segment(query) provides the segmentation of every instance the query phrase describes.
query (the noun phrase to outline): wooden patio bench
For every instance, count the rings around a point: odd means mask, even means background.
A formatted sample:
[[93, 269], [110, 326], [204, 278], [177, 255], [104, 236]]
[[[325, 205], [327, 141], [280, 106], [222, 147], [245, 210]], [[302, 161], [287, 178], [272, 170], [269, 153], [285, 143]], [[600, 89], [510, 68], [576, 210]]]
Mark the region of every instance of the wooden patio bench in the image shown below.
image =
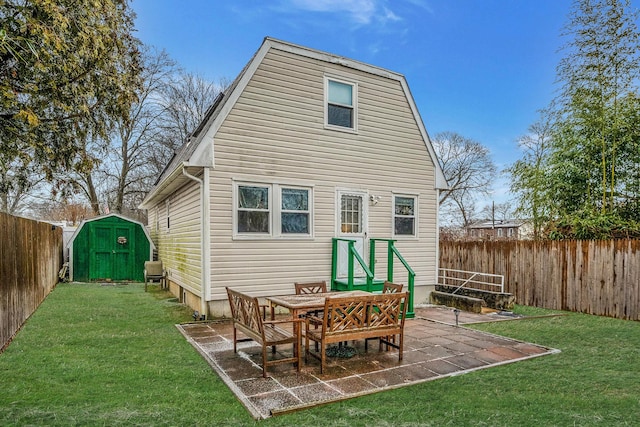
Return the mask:
[[[346, 342], [344, 341], [365, 339], [365, 351], [367, 347], [367, 339], [378, 338], [380, 342], [380, 351], [383, 343], [387, 345], [398, 349], [400, 362], [403, 356], [403, 339], [407, 292], [397, 293], [376, 294], [354, 297], [327, 297], [322, 317], [310, 316], [306, 318], [305, 339], [305, 361], [308, 354], [320, 360], [322, 374], [326, 364], [326, 352], [328, 344]], [[316, 354], [310, 350], [310, 340], [320, 344], [320, 349]], [[398, 336], [397, 344], [391, 337]], [[322, 326], [316, 330], [318, 324]]]
[[[261, 306], [256, 298], [231, 289], [226, 287], [233, 320], [233, 345], [234, 353], [237, 353], [237, 342], [254, 341], [262, 346], [262, 359], [263, 377], [267, 378], [267, 366], [286, 363], [294, 363], [299, 373], [302, 359], [301, 344], [301, 326], [294, 323], [302, 323], [303, 319], [264, 320], [261, 314]], [[275, 359], [276, 345], [293, 344], [293, 357]], [[272, 347], [274, 355], [270, 361], [267, 356], [267, 347]], [[278, 326], [286, 323], [292, 324], [291, 332]], [[238, 339], [237, 331], [241, 331], [247, 338]]]

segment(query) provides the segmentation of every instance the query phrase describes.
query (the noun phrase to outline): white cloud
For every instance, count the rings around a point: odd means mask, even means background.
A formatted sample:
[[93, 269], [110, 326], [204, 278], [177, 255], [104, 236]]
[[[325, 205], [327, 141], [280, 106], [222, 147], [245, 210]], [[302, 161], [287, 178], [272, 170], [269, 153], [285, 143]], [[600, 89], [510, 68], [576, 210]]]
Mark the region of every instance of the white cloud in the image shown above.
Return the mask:
[[302, 10], [316, 12], [344, 12], [348, 13], [352, 21], [361, 25], [366, 25], [374, 21], [378, 22], [397, 21], [402, 20], [382, 3], [385, 3], [380, 0], [289, 0], [289, 5], [295, 8]]

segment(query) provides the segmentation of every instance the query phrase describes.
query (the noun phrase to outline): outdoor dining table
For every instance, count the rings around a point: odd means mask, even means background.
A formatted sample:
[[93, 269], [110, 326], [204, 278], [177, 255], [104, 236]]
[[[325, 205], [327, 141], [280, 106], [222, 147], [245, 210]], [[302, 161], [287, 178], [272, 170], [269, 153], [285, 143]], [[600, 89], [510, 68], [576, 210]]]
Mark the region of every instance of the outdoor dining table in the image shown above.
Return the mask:
[[[370, 293], [365, 291], [356, 290], [352, 291], [330, 292], [325, 293], [305, 294], [293, 294], [265, 297], [270, 306], [271, 320], [275, 320], [275, 307], [278, 306], [288, 309], [293, 318], [297, 318], [309, 312], [324, 309], [326, 298], [333, 296], [347, 297], [352, 296], [356, 297], [370, 295]], [[298, 328], [301, 326], [295, 322], [293, 328]], [[297, 333], [297, 329], [294, 329], [294, 333]]]
[[318, 310], [324, 309], [326, 297], [334, 296], [347, 297], [352, 296], [356, 297], [370, 295], [370, 293], [365, 291], [355, 290], [353, 291], [332, 292], [309, 294], [292, 294], [266, 297], [265, 299], [269, 302], [272, 320], [275, 318], [275, 307], [280, 306], [289, 310], [294, 319], [308, 312]]

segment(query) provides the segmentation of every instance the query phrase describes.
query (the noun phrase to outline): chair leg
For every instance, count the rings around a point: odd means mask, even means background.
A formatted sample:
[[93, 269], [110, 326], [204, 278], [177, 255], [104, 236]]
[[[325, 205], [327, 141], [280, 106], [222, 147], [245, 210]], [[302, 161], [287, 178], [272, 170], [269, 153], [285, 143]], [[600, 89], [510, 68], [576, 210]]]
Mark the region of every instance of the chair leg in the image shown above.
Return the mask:
[[262, 348], [262, 352], [263, 372], [263, 378], [267, 378], [267, 351], [266, 346], [263, 345]]
[[297, 372], [301, 372], [302, 358], [302, 346], [301, 348], [302, 343], [302, 339], [301, 332], [297, 335], [297, 341], [295, 345], [294, 346], [294, 351], [298, 350], [297, 351]]
[[321, 370], [320, 368], [321, 375], [324, 371], [324, 367], [326, 362], [326, 344], [323, 339], [323, 341], [320, 346], [321, 348]]

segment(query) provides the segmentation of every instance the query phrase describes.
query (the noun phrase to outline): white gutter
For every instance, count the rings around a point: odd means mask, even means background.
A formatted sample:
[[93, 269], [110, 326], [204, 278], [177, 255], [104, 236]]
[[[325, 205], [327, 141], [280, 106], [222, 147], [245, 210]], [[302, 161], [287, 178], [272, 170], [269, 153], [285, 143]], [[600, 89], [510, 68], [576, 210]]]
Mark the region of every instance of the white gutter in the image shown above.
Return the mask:
[[200, 313], [207, 318], [209, 317], [208, 302], [211, 298], [211, 273], [209, 261], [210, 259], [210, 223], [209, 218], [210, 210], [209, 199], [210, 195], [209, 188], [209, 168], [203, 167], [203, 180], [188, 173], [186, 169], [188, 164], [183, 162], [182, 174], [186, 177], [198, 183], [200, 187], [200, 196], [201, 206], [200, 206], [201, 220], [201, 309]]
[[434, 284], [437, 284], [438, 282], [440, 259], [440, 250], [439, 246], [440, 238], [440, 225], [439, 218], [440, 206], [440, 202], [439, 204], [441, 190], [436, 188], [436, 202], [435, 200], [436, 208], [436, 227], [435, 232], [436, 236], [435, 243], [435, 273]]

